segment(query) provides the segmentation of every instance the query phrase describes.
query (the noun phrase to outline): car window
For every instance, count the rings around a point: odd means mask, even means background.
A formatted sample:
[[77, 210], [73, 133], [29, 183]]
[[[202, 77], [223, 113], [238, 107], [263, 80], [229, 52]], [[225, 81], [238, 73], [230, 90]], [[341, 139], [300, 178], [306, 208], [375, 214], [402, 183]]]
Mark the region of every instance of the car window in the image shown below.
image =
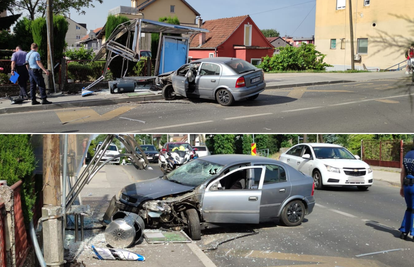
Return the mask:
[[201, 66], [200, 71], [200, 75], [220, 75], [220, 66], [216, 64], [210, 63], [203, 63]]
[[113, 151], [118, 151], [117, 147], [114, 145], [110, 145], [107, 150], [108, 152], [108, 150]]
[[303, 156], [305, 154], [309, 154], [311, 157], [312, 159], [312, 155], [311, 150], [309, 146], [305, 145], [304, 147], [304, 151], [302, 155]]
[[[258, 166], [265, 166], [266, 168], [264, 183], [262, 184], [267, 184], [285, 182], [287, 181], [285, 169], [283, 167], [276, 165], [255, 165]], [[260, 179], [261, 170], [259, 169], [255, 169], [255, 184], [256, 180]], [[260, 181], [257, 181], [257, 186], [259, 182]], [[260, 178], [256, 178], [256, 177], [258, 177]]]
[[194, 186], [198, 186], [210, 179], [219, 174], [224, 166], [219, 164], [210, 162], [201, 159], [197, 159], [192, 161], [169, 173], [165, 176], [167, 180], [178, 183], [186, 185]]
[[239, 59], [235, 59], [225, 63], [227, 65], [237, 73], [239, 74], [247, 72], [256, 70], [256, 68], [251, 64], [243, 60]]
[[206, 147], [195, 147], [193, 148], [197, 148], [198, 151], [207, 151]]
[[286, 154], [295, 156], [299, 156], [299, 157], [301, 156], [301, 152], [303, 148], [303, 145], [299, 145], [297, 146], [296, 146], [287, 151]]
[[314, 147], [313, 150], [314, 148], [315, 157], [319, 159], [355, 159], [355, 157], [349, 151], [342, 147]]

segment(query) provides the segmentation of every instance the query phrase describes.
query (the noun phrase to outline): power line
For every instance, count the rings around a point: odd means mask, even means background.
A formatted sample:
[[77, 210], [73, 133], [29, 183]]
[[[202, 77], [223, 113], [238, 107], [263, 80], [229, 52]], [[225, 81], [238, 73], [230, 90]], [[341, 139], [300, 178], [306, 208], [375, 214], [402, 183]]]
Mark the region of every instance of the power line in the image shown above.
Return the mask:
[[294, 35], [294, 34], [303, 23], [309, 15], [313, 9], [314, 9], [316, 5], [314, 5], [310, 10], [306, 16], [295, 30], [292, 34], [293, 37]]
[[296, 4], [282, 7], [274, 9], [264, 11], [250, 14], [251, 15], [253, 15], [265, 13], [277, 10], [279, 10], [287, 8], [296, 6], [305, 4], [310, 3], [315, 3], [315, 0], [311, 0], [313, 1], [309, 1]]

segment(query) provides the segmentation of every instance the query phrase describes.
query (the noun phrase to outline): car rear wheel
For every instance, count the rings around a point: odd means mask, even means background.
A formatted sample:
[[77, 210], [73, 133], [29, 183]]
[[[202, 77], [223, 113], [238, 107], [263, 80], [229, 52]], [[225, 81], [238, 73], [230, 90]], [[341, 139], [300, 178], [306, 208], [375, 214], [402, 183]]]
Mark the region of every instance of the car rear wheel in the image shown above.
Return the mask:
[[172, 84], [168, 84], [164, 86], [162, 90], [162, 94], [165, 100], [173, 100], [175, 99], [175, 95], [174, 90]]
[[324, 188], [321, 174], [318, 170], [315, 170], [313, 174], [314, 184], [315, 184], [315, 188], [319, 190]]
[[218, 89], [216, 93], [216, 99], [218, 103], [224, 106], [229, 106], [233, 104], [234, 103], [234, 99], [231, 93], [226, 89]]
[[187, 230], [189, 237], [193, 240], [200, 240], [201, 238], [201, 229], [200, 225], [199, 216], [196, 210], [194, 209], [188, 209], [186, 210], [187, 222]]
[[256, 95], [251, 96], [247, 98], [248, 101], [252, 101], [256, 99], [259, 95], [260, 94], [256, 94]]
[[357, 186], [357, 189], [360, 191], [367, 191], [368, 190], [368, 186]]
[[282, 223], [287, 226], [295, 226], [300, 225], [303, 221], [305, 214], [305, 207], [303, 203], [299, 200], [295, 200], [290, 202], [283, 208], [283, 210], [281, 216]]

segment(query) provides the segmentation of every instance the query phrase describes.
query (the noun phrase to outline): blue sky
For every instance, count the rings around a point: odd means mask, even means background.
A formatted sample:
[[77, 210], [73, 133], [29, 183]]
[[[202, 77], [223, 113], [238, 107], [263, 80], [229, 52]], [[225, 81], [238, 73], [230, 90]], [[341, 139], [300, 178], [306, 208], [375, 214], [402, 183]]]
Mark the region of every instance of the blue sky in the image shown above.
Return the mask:
[[[309, 37], [314, 34], [315, 18], [315, 10], [316, 0], [187, 0], [187, 2], [195, 8], [200, 13], [203, 20], [207, 20], [230, 17], [245, 15], [250, 15], [260, 29], [276, 29], [282, 36], [287, 35], [295, 37]], [[130, 0], [119, 0], [115, 1], [105, 0], [103, 4], [97, 3], [95, 8], [85, 9], [87, 15], [79, 15], [74, 12], [71, 13], [71, 19], [79, 23], [86, 23], [88, 31], [105, 25], [107, 15], [109, 10], [118, 6], [130, 6]]]

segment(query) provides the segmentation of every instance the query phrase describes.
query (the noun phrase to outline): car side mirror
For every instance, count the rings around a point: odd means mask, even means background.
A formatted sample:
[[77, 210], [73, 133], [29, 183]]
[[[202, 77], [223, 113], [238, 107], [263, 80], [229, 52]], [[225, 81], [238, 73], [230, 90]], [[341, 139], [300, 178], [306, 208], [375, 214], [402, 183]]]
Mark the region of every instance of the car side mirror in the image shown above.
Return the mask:
[[362, 159], [359, 157], [361, 156], [356, 155], [353, 156], [358, 160]]
[[304, 154], [302, 157], [303, 159], [310, 160], [311, 158], [310, 154]]

